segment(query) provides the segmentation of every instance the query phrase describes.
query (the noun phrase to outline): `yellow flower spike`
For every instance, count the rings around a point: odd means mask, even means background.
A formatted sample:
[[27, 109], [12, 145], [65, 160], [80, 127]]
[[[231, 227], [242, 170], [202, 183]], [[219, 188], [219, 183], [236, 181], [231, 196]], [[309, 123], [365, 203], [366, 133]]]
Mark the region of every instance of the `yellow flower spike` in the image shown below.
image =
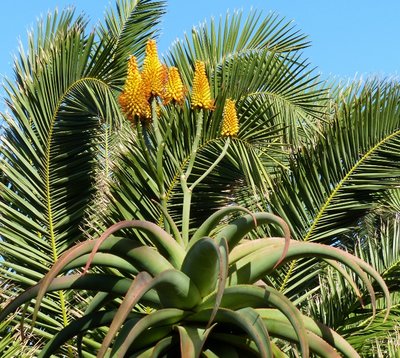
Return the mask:
[[145, 87], [146, 95], [149, 99], [152, 96], [158, 96], [163, 98], [165, 88], [166, 80], [166, 72], [164, 67], [161, 63], [158, 56], [156, 41], [152, 39], [147, 40], [145, 56], [143, 66], [142, 77]]
[[164, 97], [164, 104], [168, 104], [172, 101], [182, 106], [184, 100], [185, 94], [184, 86], [181, 79], [178, 69], [175, 67], [170, 67], [168, 70], [168, 76], [165, 94]]
[[231, 137], [237, 135], [239, 130], [239, 121], [237, 115], [236, 107], [235, 105], [235, 101], [231, 99], [226, 99], [226, 100], [223, 113], [223, 119], [221, 133], [222, 136], [227, 136]]
[[205, 63], [201, 61], [196, 61], [195, 65], [195, 69], [193, 81], [193, 85], [191, 103], [192, 108], [201, 108], [205, 109], [214, 110], [214, 102], [211, 98], [211, 94], [209, 82], [207, 76], [206, 77]]
[[151, 112], [149, 103], [146, 98], [143, 87], [143, 82], [138, 68], [137, 61], [135, 56], [131, 56], [128, 63], [128, 72], [127, 77], [124, 88], [118, 99], [123, 112], [130, 121], [134, 121], [135, 117], [138, 117], [142, 119], [151, 119]]

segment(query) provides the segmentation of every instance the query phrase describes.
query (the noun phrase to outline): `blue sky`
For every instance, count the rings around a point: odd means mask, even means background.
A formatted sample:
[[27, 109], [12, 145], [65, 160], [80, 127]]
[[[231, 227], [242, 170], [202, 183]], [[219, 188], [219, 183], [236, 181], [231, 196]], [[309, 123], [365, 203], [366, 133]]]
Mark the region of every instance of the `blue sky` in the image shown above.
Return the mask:
[[[337, 79], [353, 78], [357, 75], [365, 77], [372, 74], [382, 77], [398, 75], [400, 70], [400, 22], [397, 17], [400, 12], [400, 1], [396, 0], [377, 1], [373, 0], [250, 0], [205, 0], [199, 1], [177, 0], [168, 0], [167, 5], [167, 13], [162, 22], [162, 35], [159, 42], [160, 52], [165, 51], [174, 39], [183, 37], [185, 31], [189, 32], [193, 26], [210, 18], [225, 14], [227, 10], [242, 9], [246, 13], [252, 6], [266, 14], [270, 11], [275, 11], [288, 20], [293, 20], [298, 28], [308, 36], [313, 46], [305, 51], [305, 55], [325, 78], [333, 76]], [[0, 23], [0, 77], [12, 75], [12, 55], [16, 53], [19, 40], [26, 41], [26, 31], [35, 24], [38, 17], [57, 7], [61, 9], [69, 5], [74, 5], [78, 12], [86, 12], [93, 24], [101, 18], [106, 8], [115, 2], [111, 0], [29, 0], [15, 1], [1, 1], [0, 8], [2, 15]]]

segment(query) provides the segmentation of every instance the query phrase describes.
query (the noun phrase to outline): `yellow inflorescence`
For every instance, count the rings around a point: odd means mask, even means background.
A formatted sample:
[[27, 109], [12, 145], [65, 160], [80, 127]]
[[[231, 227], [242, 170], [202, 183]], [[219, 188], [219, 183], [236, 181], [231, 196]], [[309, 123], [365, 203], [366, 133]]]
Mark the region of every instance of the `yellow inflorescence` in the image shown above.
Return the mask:
[[123, 91], [119, 97], [119, 102], [122, 109], [125, 114], [129, 120], [133, 121], [135, 117], [146, 119], [151, 118], [151, 114], [150, 105], [146, 97], [144, 89], [143, 81], [140, 73], [138, 67], [136, 58], [132, 56], [129, 61], [128, 66], [128, 72], [126, 82]]
[[158, 96], [162, 98], [164, 94], [166, 82], [166, 73], [165, 68], [160, 61], [158, 55], [157, 48], [155, 40], [150, 39], [147, 43], [146, 48], [146, 52], [143, 65], [142, 77], [145, 88], [146, 95], [149, 99], [152, 96]]
[[182, 105], [184, 100], [185, 94], [184, 86], [177, 68], [175, 67], [170, 67], [168, 70], [168, 74], [167, 78], [168, 78], [165, 92], [164, 97], [164, 103], [167, 104], [171, 102], [171, 101], [175, 101], [177, 104]]
[[196, 61], [195, 66], [195, 71], [193, 80], [193, 84], [191, 104], [193, 108], [200, 108], [214, 110], [214, 102], [211, 98], [211, 93], [208, 79], [206, 75], [205, 63], [201, 61]]
[[229, 137], [237, 135], [239, 130], [239, 121], [237, 115], [235, 103], [235, 101], [231, 99], [227, 99], [225, 103], [223, 115], [223, 119], [221, 133], [222, 136], [229, 136]]

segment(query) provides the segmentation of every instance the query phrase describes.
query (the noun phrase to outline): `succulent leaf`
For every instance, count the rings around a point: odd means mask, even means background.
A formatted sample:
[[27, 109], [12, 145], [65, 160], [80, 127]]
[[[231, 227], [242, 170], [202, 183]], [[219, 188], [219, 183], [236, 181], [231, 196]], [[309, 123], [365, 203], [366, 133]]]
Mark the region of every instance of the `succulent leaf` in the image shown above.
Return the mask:
[[275, 266], [278, 266], [283, 260], [287, 252], [290, 240], [290, 230], [288, 226], [284, 220], [273, 214], [264, 212], [262, 213], [256, 213], [252, 215], [246, 215], [239, 218], [226, 225], [226, 227], [218, 233], [217, 238], [225, 238], [231, 251], [251, 230], [252, 230], [261, 225], [267, 224], [271, 223], [276, 224], [282, 228], [285, 240], [285, 244], [281, 255], [275, 263]]
[[120, 357], [124, 357], [130, 347], [134, 344], [136, 339], [145, 331], [152, 327], [171, 326], [185, 319], [189, 313], [183, 310], [171, 308], [166, 308], [155, 311], [143, 317], [140, 321], [124, 326], [117, 338], [111, 352], [111, 356]]
[[[193, 235], [189, 243], [189, 248], [193, 245], [200, 239], [203, 237], [207, 237], [211, 235], [212, 230], [216, 228], [216, 227], [224, 218], [233, 213], [238, 212], [244, 212], [250, 214], [248, 215], [253, 215], [247, 208], [238, 206], [229, 206], [221, 209], [210, 215], [196, 231]], [[255, 217], [254, 222], [256, 225]]]
[[195, 243], [188, 251], [182, 264], [181, 271], [187, 275], [191, 279], [198, 289], [202, 297], [206, 296], [216, 289], [217, 281], [220, 274], [220, 269], [219, 248], [214, 240], [205, 237]]
[[149, 291], [149, 284], [152, 280], [152, 277], [146, 272], [140, 272], [135, 278], [132, 283], [117, 311], [112, 321], [106, 336], [103, 340], [102, 344], [98, 353], [98, 356], [102, 357], [104, 356], [112, 341], [119, 329], [123, 324], [135, 305], [136, 305], [145, 293]]

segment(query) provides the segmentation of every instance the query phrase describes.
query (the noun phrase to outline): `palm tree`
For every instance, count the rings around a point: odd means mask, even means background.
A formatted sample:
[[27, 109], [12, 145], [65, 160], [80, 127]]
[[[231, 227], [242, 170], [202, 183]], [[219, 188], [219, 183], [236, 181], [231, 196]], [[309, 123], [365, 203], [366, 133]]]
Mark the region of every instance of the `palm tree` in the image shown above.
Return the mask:
[[[115, 10], [111, 9], [94, 33], [85, 32], [87, 21], [70, 10], [49, 16], [31, 36], [27, 53], [21, 50], [16, 66], [15, 84], [10, 80], [6, 86], [10, 114], [2, 114], [6, 123], [2, 140], [0, 249], [2, 278], [10, 282], [1, 298], [6, 303], [29, 286], [37, 283], [61, 255], [79, 242], [99, 235], [107, 227], [121, 220], [139, 219], [157, 223], [168, 232], [174, 231], [168, 215], [176, 222], [184, 240], [188, 239], [210, 214], [227, 205], [242, 205], [252, 210], [260, 209], [278, 214], [287, 221], [295, 239], [339, 246], [360, 255], [376, 267], [379, 250], [371, 249], [374, 241], [383, 242], [383, 253], [398, 240], [395, 218], [391, 222], [391, 229], [383, 235], [381, 218], [367, 220], [376, 209], [398, 185], [398, 84], [375, 82], [329, 92], [302, 57], [301, 50], [308, 45], [306, 37], [276, 15], [253, 12], [245, 19], [238, 13], [200, 27], [174, 46], [165, 58], [166, 65], [178, 68], [184, 86], [189, 93], [198, 60], [202, 63], [210, 85], [210, 109], [195, 113], [188, 99], [180, 106], [164, 106], [158, 111], [153, 100], [154, 131], [126, 121], [117, 100], [124, 88], [128, 56], [134, 55], [141, 64], [147, 40], [157, 36], [156, 26], [165, 8], [165, 3], [146, 0], [138, 1], [118, 0]], [[354, 335], [354, 329], [395, 332], [397, 310], [384, 324], [366, 327], [364, 312], [357, 314], [357, 295], [339, 295], [333, 288], [342, 287], [345, 293], [348, 287], [324, 265], [312, 259], [301, 259], [273, 272], [263, 281], [282, 292], [306, 312], [335, 328], [360, 349], [369, 335]], [[75, 318], [80, 317], [92, 296], [89, 292], [75, 297], [71, 290], [45, 296], [30, 339], [30, 345], [46, 341]], [[238, 133], [227, 140], [221, 129], [224, 104], [233, 100], [239, 119]], [[398, 249], [377, 268], [384, 278], [394, 278], [398, 264]], [[104, 331], [83, 337], [83, 350], [89, 357], [97, 348]], [[165, 139], [165, 151], [153, 151], [151, 143], [161, 143], [160, 137]], [[378, 324], [383, 317], [384, 300], [378, 295]], [[305, 299], [310, 296], [325, 302], [325, 306], [316, 306]], [[267, 227], [265, 234], [274, 236], [281, 233], [278, 229]], [[118, 235], [128, 238], [133, 232], [126, 229]], [[154, 169], [161, 157], [163, 165]], [[371, 236], [371, 226], [379, 233]], [[69, 347], [63, 353], [70, 354], [73, 348]], [[27, 306], [28, 313], [33, 313], [33, 307]], [[388, 206], [389, 213], [398, 210]], [[32, 317], [24, 319], [31, 324]]]
[[[332, 102], [332, 116], [323, 129], [323, 134], [313, 146], [303, 148], [291, 158], [290, 171], [282, 173], [276, 183], [276, 190], [266, 205], [290, 223], [293, 237], [298, 240], [317, 242], [341, 247], [371, 263], [379, 271], [391, 288], [394, 307], [398, 304], [399, 293], [395, 278], [398, 274], [399, 253], [398, 246], [399, 238], [398, 225], [399, 155], [400, 115], [398, 102], [399, 96], [399, 86], [397, 82], [372, 80], [362, 85], [356, 84], [338, 90]], [[322, 288], [315, 298], [319, 308], [310, 300], [314, 316], [345, 335], [359, 350], [370, 354], [376, 339], [392, 334], [397, 335], [398, 323], [398, 310], [393, 308], [390, 322], [382, 323], [382, 317], [372, 323], [361, 314], [364, 309], [360, 301], [353, 295], [348, 294], [348, 286], [314, 261], [307, 260], [303, 262], [295, 262], [283, 269], [275, 283], [289, 297], [299, 297], [299, 292], [312, 292], [315, 287]]]
[[[55, 12], [39, 22], [36, 32], [30, 34], [28, 51], [21, 50], [15, 64], [15, 81], [8, 81], [5, 87], [9, 112], [3, 114], [5, 125], [1, 146], [1, 170], [2, 174], [1, 193], [1, 272], [4, 279], [10, 282], [1, 300], [6, 302], [16, 293], [40, 280], [57, 258], [67, 249], [83, 238], [81, 227], [97, 193], [97, 176], [108, 175], [110, 168], [110, 158], [111, 135], [121, 124], [122, 118], [115, 96], [124, 80], [127, 56], [133, 54], [141, 57], [147, 37], [155, 35], [155, 28], [164, 10], [163, 3], [148, 1], [119, 1], [117, 7], [107, 12], [104, 23], [93, 32], [87, 32], [87, 20], [81, 16], [75, 16], [73, 9], [67, 9], [59, 14]], [[79, 302], [83, 299], [62, 292], [46, 299], [46, 308], [38, 320], [30, 344], [35, 345], [38, 340], [48, 339], [80, 312]]]

